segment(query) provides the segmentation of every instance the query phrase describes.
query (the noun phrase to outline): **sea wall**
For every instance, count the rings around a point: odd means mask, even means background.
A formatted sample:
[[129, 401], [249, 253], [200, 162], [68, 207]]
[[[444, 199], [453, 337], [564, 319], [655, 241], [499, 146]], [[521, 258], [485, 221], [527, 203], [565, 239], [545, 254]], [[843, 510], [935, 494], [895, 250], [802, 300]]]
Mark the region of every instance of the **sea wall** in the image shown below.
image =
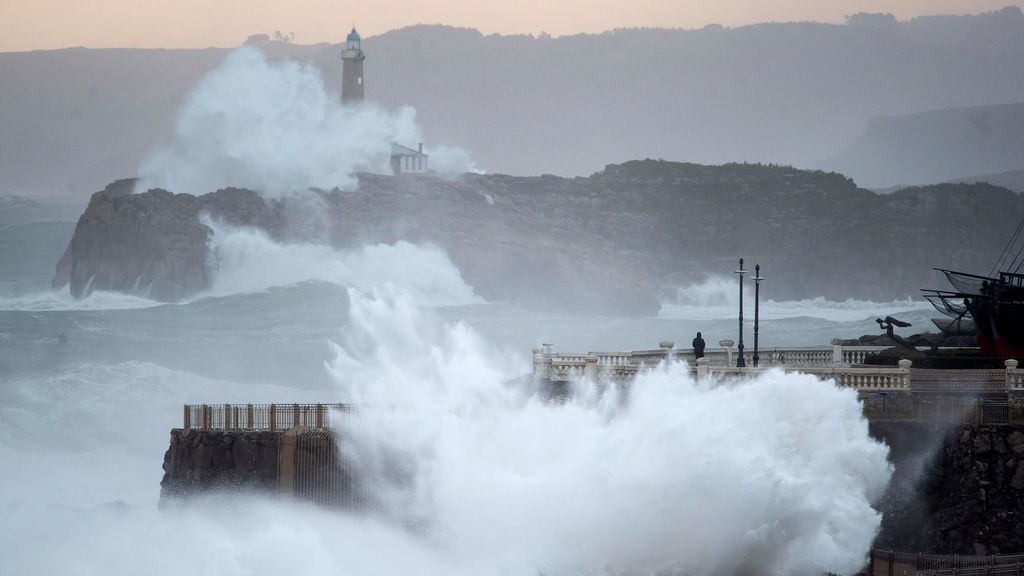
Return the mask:
[[161, 483], [161, 499], [176, 498], [223, 490], [230, 491], [275, 492], [278, 488], [278, 462], [282, 433], [262, 431], [208, 431], [173, 429], [170, 435], [170, 444], [165, 454], [163, 466], [164, 474]]
[[895, 471], [889, 490], [879, 505], [883, 513], [883, 525], [875, 546], [934, 553], [975, 555], [1024, 553], [1024, 426], [949, 426], [915, 423], [872, 423], [872, 435], [890, 445]]
[[[1024, 426], [955, 426], [909, 422], [871, 422], [871, 436], [889, 445], [894, 474], [886, 494], [875, 505], [884, 516], [875, 547], [929, 553], [975, 555], [1024, 553]], [[216, 491], [239, 491], [286, 494], [327, 506], [361, 507], [369, 504], [339, 458], [330, 432], [311, 430], [280, 432], [175, 430], [171, 431], [170, 444], [164, 458], [164, 475], [161, 485], [161, 499], [176, 499]]]
[[165, 502], [213, 492], [270, 494], [293, 497], [328, 507], [361, 507], [367, 504], [354, 480], [340, 460], [334, 433], [328, 430], [299, 427], [282, 432], [230, 430], [172, 430], [169, 446], [164, 458], [164, 474], [161, 484], [161, 500]]

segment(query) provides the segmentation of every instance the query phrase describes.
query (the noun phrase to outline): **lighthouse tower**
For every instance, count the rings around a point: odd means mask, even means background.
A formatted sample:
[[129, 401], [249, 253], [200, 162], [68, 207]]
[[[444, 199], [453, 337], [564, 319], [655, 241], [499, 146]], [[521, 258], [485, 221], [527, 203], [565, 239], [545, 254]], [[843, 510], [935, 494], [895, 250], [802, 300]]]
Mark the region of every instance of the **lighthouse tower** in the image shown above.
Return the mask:
[[361, 48], [361, 39], [354, 26], [346, 38], [346, 45], [342, 52], [343, 67], [342, 93], [341, 98], [343, 104], [360, 103], [364, 100], [363, 62], [366, 58]]

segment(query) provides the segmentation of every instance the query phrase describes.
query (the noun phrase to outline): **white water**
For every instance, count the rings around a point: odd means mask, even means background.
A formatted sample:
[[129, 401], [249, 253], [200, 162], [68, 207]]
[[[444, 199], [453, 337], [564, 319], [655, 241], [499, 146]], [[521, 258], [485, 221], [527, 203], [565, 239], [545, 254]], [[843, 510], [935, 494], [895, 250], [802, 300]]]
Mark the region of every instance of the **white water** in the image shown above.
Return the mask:
[[[848, 322], [911, 311], [931, 310], [932, 306], [925, 301], [908, 299], [885, 302], [877, 302], [849, 299], [842, 301], [831, 301], [822, 297], [793, 301], [776, 301], [766, 297], [770, 293], [771, 285], [767, 282], [761, 286], [764, 290], [759, 310], [760, 318], [766, 320], [801, 317], [807, 317], [838, 322]], [[738, 281], [734, 278], [712, 277], [703, 282], [685, 287], [678, 288], [674, 297], [663, 302], [658, 317], [669, 319], [684, 318], [698, 320], [706, 320], [733, 317], [737, 314], [739, 299]], [[748, 316], [753, 317], [755, 295], [753, 281], [745, 281], [744, 304]]]
[[[881, 495], [889, 478], [885, 447], [870, 439], [855, 394], [805, 376], [772, 372], [756, 380], [728, 385], [693, 381], [684, 367], [663, 368], [638, 378], [628, 396], [583, 385], [565, 405], [547, 403], [526, 389], [506, 383], [527, 367], [510, 367], [471, 329], [462, 324], [442, 325], [401, 295], [379, 294], [369, 298], [355, 294], [350, 297], [353, 328], [345, 334], [332, 369], [347, 399], [363, 407], [341, 430], [349, 441], [343, 451], [371, 477], [371, 495], [384, 504], [386, 516], [399, 525], [414, 527], [417, 537], [445, 551], [462, 573], [553, 574], [809, 574], [832, 570], [845, 573], [857, 570], [881, 520], [870, 502]], [[391, 483], [381, 469], [388, 462], [398, 461], [409, 477]]]
[[351, 251], [341, 251], [327, 245], [308, 243], [281, 244], [273, 241], [262, 231], [250, 228], [235, 228], [207, 220], [214, 233], [210, 245], [210, 266], [214, 270], [212, 287], [201, 296], [221, 296], [259, 291], [274, 287], [316, 281], [364, 289], [392, 284], [399, 285], [416, 296], [418, 302], [431, 305], [461, 305], [483, 303], [464, 282], [459, 271], [440, 248], [414, 245], [407, 242], [369, 245]]
[[[508, 382], [528, 370], [525, 357], [505, 355], [464, 323], [443, 324], [402, 285], [388, 282], [366, 293], [350, 289], [348, 326], [338, 335], [329, 369], [339, 387], [333, 400], [356, 401], [361, 410], [344, 424], [345, 450], [381, 508], [368, 516], [345, 516], [274, 501], [212, 498], [182, 510], [156, 512], [154, 497], [167, 430], [178, 422], [181, 402], [313, 400], [298, 390], [216, 381], [143, 363], [83, 368], [4, 383], [0, 437], [5, 465], [0, 481], [0, 574], [136, 574], [142, 565], [148, 574], [277, 574], [301, 564], [303, 571], [322, 573], [471, 575], [476, 574], [808, 574], [831, 570], [848, 574], [859, 567], [880, 520], [870, 506], [887, 484], [886, 448], [870, 439], [854, 394], [804, 376], [774, 372], [752, 381], [726, 385], [694, 382], [683, 368], [661, 369], [638, 378], [628, 397], [583, 385], [564, 405], [546, 403], [527, 385]], [[402, 483], [383, 468], [396, 462], [406, 472]]]
[[[424, 140], [413, 107], [404, 107], [392, 113], [369, 101], [359, 106], [342, 106], [336, 95], [326, 91], [318, 67], [289, 60], [268, 61], [257, 48], [245, 47], [233, 51], [218, 68], [207, 74], [187, 98], [177, 117], [173, 141], [148, 153], [139, 169], [138, 193], [157, 186], [178, 193], [204, 194], [228, 186], [249, 188], [273, 198], [303, 192], [313, 187], [351, 189], [357, 186], [356, 171], [388, 173], [391, 142], [413, 147]], [[432, 170], [446, 176], [477, 170], [467, 152], [446, 146], [429, 147]]]
[[144, 308], [158, 306], [163, 303], [144, 298], [115, 292], [101, 291], [94, 291], [85, 298], [77, 299], [73, 298], [67, 288], [59, 290], [50, 290], [33, 294], [10, 297], [0, 297], [0, 310], [43, 311], [102, 310], [120, 310]]

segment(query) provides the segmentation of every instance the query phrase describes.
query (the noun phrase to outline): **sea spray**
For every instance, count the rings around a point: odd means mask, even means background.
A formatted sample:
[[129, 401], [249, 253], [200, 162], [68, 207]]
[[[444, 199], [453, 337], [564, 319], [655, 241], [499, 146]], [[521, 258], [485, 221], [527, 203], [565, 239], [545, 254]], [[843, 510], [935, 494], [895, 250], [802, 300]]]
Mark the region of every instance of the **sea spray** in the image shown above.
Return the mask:
[[369, 498], [381, 506], [383, 516], [447, 553], [469, 572], [520, 574], [610, 574], [675, 573], [699, 575], [754, 573], [780, 574], [851, 573], [860, 567], [881, 520], [870, 504], [882, 494], [891, 473], [886, 447], [870, 438], [855, 393], [809, 376], [772, 371], [756, 378], [730, 383], [694, 380], [683, 363], [663, 366], [639, 376], [626, 392], [582, 382], [564, 403], [551, 402], [513, 381], [527, 366], [498, 355], [465, 324], [442, 325], [402, 293], [377, 291], [368, 296], [350, 292], [350, 324], [336, 348], [337, 357], [331, 366], [347, 400], [361, 408], [341, 426], [343, 456], [358, 469]]
[[[250, 188], [272, 198], [301, 193], [315, 187], [351, 189], [357, 186], [356, 171], [391, 173], [389, 162], [392, 141], [412, 145], [423, 140], [414, 109], [407, 106], [391, 112], [371, 102], [343, 107], [337, 96], [326, 90], [318, 67], [286, 59], [267, 60], [257, 48], [243, 47], [230, 52], [220, 66], [207, 74], [188, 96], [178, 112], [173, 140], [151, 150], [140, 164], [136, 193], [155, 187], [198, 195], [229, 186]], [[477, 170], [466, 152], [456, 148], [437, 147], [432, 169], [446, 175]]]
[[204, 216], [202, 220], [212, 231], [208, 261], [213, 285], [198, 297], [220, 296], [258, 291], [312, 281], [324, 282], [366, 290], [379, 286], [393, 285], [415, 297], [418, 303], [431, 306], [477, 304], [483, 302], [463, 280], [461, 274], [443, 250], [429, 245], [417, 245], [402, 241], [391, 244], [372, 244], [349, 250], [339, 250], [329, 245], [310, 242], [277, 243], [260, 229], [230, 226]]
[[[875, 317], [884, 311], [884, 315], [928, 310], [932, 307], [924, 300], [903, 299], [886, 302], [877, 302], [849, 299], [840, 301], [829, 300], [822, 296], [797, 300], [774, 300], [765, 289], [771, 287], [762, 284], [760, 315], [761, 320], [772, 320], [805, 316], [835, 322], [851, 322]], [[735, 316], [738, 309], [739, 300], [737, 279], [718, 276], [711, 276], [702, 281], [677, 288], [672, 296], [662, 300], [658, 317], [665, 319], [677, 319], [710, 320]], [[751, 285], [744, 295], [744, 304], [749, 311], [753, 311], [755, 295]], [[748, 322], [754, 321], [750, 312]]]
[[[884, 448], [869, 439], [854, 394], [805, 376], [771, 373], [758, 379], [730, 384], [692, 381], [680, 364], [641, 375], [628, 392], [581, 383], [563, 405], [549, 403], [531, 387], [527, 354], [497, 348], [464, 323], [439, 323], [428, 299], [410, 288], [408, 278], [427, 283], [422, 273], [389, 282], [384, 272], [363, 277], [362, 289], [350, 291], [348, 319], [341, 328], [329, 367], [341, 390], [338, 395], [212, 380], [146, 363], [97, 364], [5, 381], [0, 455], [8, 465], [0, 470], [4, 501], [0, 509], [0, 574], [61, 573], [153, 574], [278, 574], [300, 562], [305, 570], [321, 573], [474, 575], [485, 574], [701, 574], [851, 572], [857, 568], [879, 521], [871, 506], [888, 477]], [[340, 514], [293, 503], [260, 499], [203, 499], [182, 510], [157, 513], [154, 503], [168, 428], [179, 425], [181, 402], [335, 401], [356, 401], [361, 407], [341, 428], [345, 453], [359, 469], [367, 496], [380, 506], [378, 513]], [[252, 250], [237, 272], [299, 261], [305, 249], [322, 255], [326, 271], [346, 253], [315, 245], [280, 245], [278, 257]], [[284, 271], [242, 288], [300, 281], [304, 275]], [[152, 343], [165, 347], [169, 338], [196, 337], [162, 329]], [[125, 322], [143, 310], [109, 315]], [[254, 239], [242, 230], [236, 239], [244, 245]], [[203, 310], [217, 310], [224, 301], [208, 301]], [[334, 279], [356, 282], [358, 274]]]

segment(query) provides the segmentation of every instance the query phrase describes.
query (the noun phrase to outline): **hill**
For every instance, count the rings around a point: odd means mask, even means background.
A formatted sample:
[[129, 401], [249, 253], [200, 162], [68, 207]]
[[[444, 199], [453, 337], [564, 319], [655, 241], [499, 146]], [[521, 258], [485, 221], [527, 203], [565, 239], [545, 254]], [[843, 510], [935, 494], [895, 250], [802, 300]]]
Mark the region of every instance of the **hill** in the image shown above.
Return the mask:
[[954, 179], [950, 182], [957, 183], [976, 183], [983, 182], [1009, 189], [1019, 193], [1024, 191], [1024, 170], [1017, 170], [1005, 172]]
[[[871, 174], [870, 178], [859, 180], [862, 185], [877, 186], [905, 183], [956, 181], [987, 181], [994, 184], [1015, 186], [1020, 189], [1021, 181], [1020, 170], [1024, 165], [1024, 103], [949, 109], [908, 115], [872, 119], [864, 135], [840, 155], [822, 164], [827, 168], [855, 174]], [[988, 174], [992, 175], [962, 178], [963, 174]]]

